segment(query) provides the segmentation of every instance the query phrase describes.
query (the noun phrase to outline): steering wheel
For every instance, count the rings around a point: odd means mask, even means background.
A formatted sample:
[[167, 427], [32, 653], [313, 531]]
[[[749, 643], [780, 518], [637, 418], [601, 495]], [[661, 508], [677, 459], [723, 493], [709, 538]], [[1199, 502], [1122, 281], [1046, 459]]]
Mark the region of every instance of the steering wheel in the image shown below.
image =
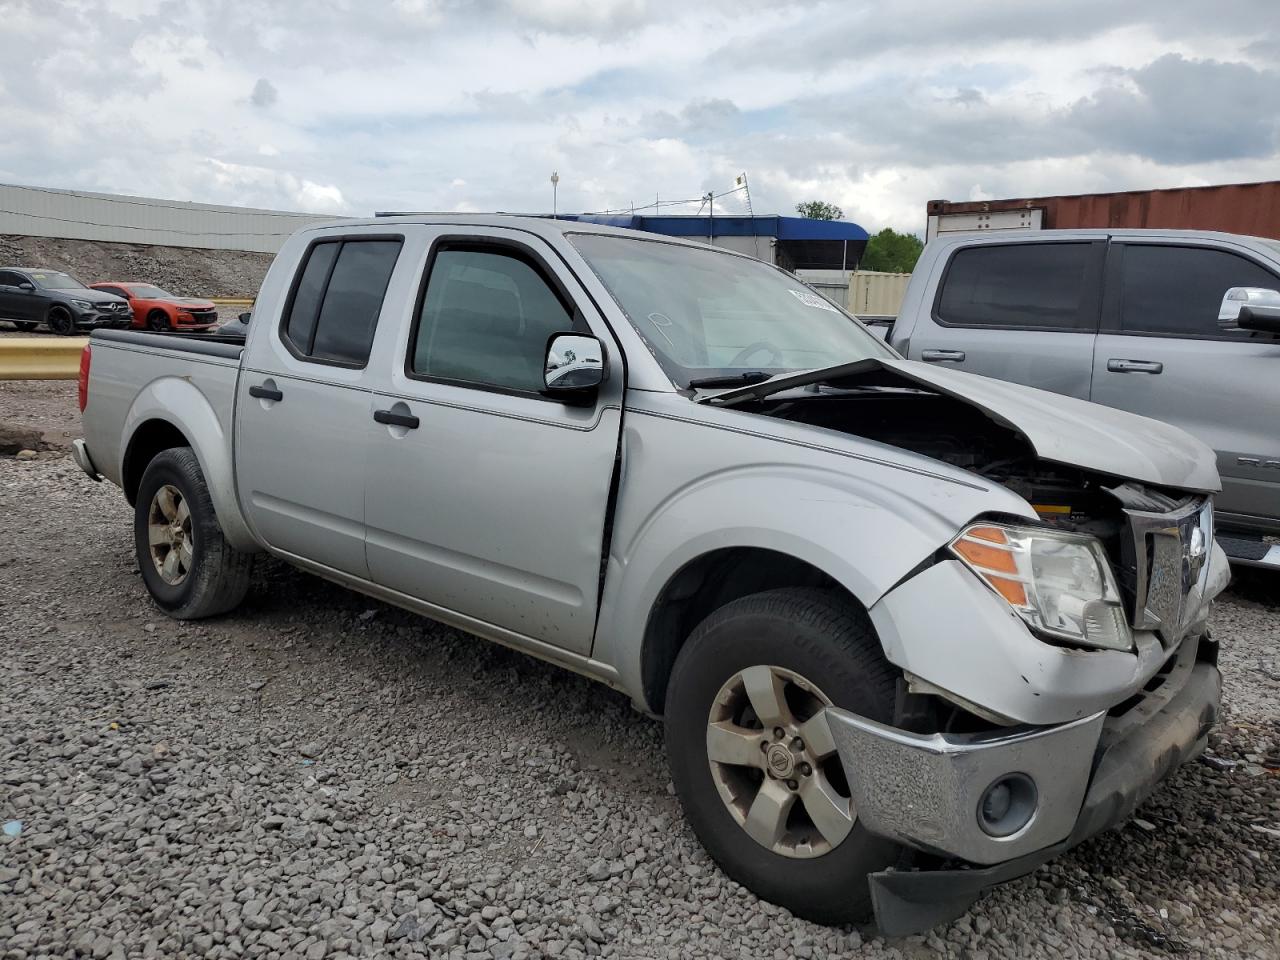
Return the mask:
[[779, 367], [784, 365], [784, 359], [779, 349], [769, 341], [757, 341], [743, 348], [732, 358], [727, 366], [732, 367], [744, 366], [747, 358], [757, 352], [766, 350], [770, 353], [771, 366]]

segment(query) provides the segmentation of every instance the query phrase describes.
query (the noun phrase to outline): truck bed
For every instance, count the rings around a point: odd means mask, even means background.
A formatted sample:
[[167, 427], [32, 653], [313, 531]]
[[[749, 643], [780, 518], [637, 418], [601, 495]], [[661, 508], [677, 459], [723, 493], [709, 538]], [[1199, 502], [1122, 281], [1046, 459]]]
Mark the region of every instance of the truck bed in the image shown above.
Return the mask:
[[248, 550], [253, 544], [239, 520], [231, 463], [235, 400], [243, 342], [215, 336], [121, 330], [95, 331], [89, 341], [90, 363], [86, 406], [83, 411], [86, 447], [93, 465], [102, 476], [122, 487], [130, 498], [139, 480], [147, 445], [167, 441], [176, 430], [197, 452], [219, 514], [234, 541]]
[[238, 361], [244, 348], [243, 338], [175, 332], [153, 332], [147, 331], [106, 329], [94, 331], [90, 338], [91, 344], [106, 342], [129, 344], [158, 349], [173, 350], [219, 357]]

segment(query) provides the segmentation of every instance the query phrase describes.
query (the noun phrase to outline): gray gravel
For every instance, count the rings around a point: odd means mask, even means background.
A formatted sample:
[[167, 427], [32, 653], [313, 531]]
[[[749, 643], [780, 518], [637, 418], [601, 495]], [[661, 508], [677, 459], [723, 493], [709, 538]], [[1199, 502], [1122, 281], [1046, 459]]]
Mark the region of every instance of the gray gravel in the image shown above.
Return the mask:
[[273, 258], [272, 254], [247, 251], [221, 250], [43, 237], [0, 235], [0, 266], [28, 266], [64, 270], [86, 284], [103, 281], [133, 281], [153, 283], [179, 296], [210, 297], [251, 297], [255, 295]]
[[1280, 956], [1280, 686], [1275, 653], [1280, 581], [1252, 578], [1220, 605], [1230, 717], [1211, 746], [1220, 764], [1197, 763], [1181, 772], [1126, 826], [982, 900], [966, 917], [927, 936], [887, 942], [860, 932], [814, 926], [760, 901], [721, 874], [698, 847], [671, 794], [657, 725], [635, 713], [623, 697], [561, 671], [267, 562], [244, 608], [220, 620], [188, 625], [167, 620], [149, 603], [133, 562], [129, 510], [117, 489], [88, 482], [67, 459], [49, 454], [31, 462], [0, 460], [0, 822], [22, 821], [18, 836], [0, 835], [0, 957], [459, 957], [964, 957]]

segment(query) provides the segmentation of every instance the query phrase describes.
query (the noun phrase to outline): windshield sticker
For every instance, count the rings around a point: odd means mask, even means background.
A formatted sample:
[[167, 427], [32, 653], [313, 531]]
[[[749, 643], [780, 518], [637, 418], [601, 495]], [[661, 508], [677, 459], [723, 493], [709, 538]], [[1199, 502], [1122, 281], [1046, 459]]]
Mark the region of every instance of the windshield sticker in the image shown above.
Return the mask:
[[828, 311], [835, 313], [839, 312], [834, 305], [820, 295], [812, 292], [793, 289], [789, 289], [789, 292], [798, 300], [807, 306]]

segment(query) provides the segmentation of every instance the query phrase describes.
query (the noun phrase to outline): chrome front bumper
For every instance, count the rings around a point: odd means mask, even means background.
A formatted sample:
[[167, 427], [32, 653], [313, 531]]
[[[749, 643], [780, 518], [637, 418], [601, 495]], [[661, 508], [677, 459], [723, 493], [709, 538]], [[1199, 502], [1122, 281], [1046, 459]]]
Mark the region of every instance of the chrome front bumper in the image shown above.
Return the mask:
[[[1216, 664], [1217, 647], [1208, 637], [1189, 637], [1140, 694], [1107, 712], [1052, 726], [1011, 728], [970, 735], [913, 734], [830, 707], [826, 712], [834, 743], [846, 774], [858, 820], [871, 832], [952, 862], [926, 870], [887, 870], [869, 877], [878, 925], [887, 936], [917, 932], [960, 915], [985, 888], [1029, 873], [1042, 863], [1094, 835], [1120, 824], [1174, 769], [1202, 752], [1220, 711], [1221, 679]], [[980, 823], [981, 798], [995, 781], [1013, 774], [1025, 775], [1036, 784], [1037, 807], [1023, 828], [1005, 837], [993, 836]]]
[[[858, 820], [871, 832], [919, 849], [985, 865], [1013, 859], [1063, 840], [1075, 826], [1089, 781], [1090, 769], [1106, 715], [1102, 713], [1053, 727], [964, 735], [908, 733], [840, 710], [829, 710], [830, 729], [846, 772]], [[1036, 804], [1027, 824], [1008, 836], [993, 836], [980, 825], [979, 809], [986, 791], [1002, 777], [1021, 774], [1035, 784]]]

